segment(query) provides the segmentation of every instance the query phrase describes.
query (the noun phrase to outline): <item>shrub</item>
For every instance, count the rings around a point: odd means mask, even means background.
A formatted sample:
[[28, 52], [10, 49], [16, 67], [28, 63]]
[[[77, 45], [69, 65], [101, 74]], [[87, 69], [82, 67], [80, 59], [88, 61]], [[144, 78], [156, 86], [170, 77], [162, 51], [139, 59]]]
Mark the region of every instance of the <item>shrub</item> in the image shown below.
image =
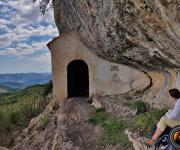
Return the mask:
[[51, 79], [49, 82], [49, 83], [46, 84], [45, 89], [43, 95], [44, 97], [48, 95], [52, 90], [53, 88], [53, 84]]
[[132, 99], [124, 103], [127, 107], [128, 106], [132, 109], [137, 111], [137, 114], [146, 112], [146, 103], [144, 101], [140, 100], [132, 100]]
[[[1, 134], [5, 135], [7, 139], [5, 145], [2, 145], [6, 147], [12, 145], [15, 135], [18, 135], [23, 129], [23, 128], [27, 127], [31, 119], [32, 118], [36, 116], [44, 110], [48, 101], [44, 99], [44, 91], [51, 88], [46, 88], [51, 86], [47, 85], [34, 85], [26, 88], [22, 90], [12, 93], [4, 94], [0, 94], [0, 134]], [[7, 144], [9, 143], [10, 145]]]
[[10, 121], [9, 116], [8, 114], [1, 111], [0, 112], [0, 133], [4, 133], [9, 131], [12, 127], [12, 125]]
[[138, 113], [144, 113], [146, 110], [146, 106], [145, 102], [144, 102], [140, 100], [136, 100], [131, 103], [131, 108], [138, 111], [136, 112]]
[[149, 112], [143, 113], [145, 114], [140, 114], [135, 117], [133, 123], [131, 124], [135, 127], [134, 128], [138, 129], [136, 128], [140, 129], [140, 131], [144, 134], [142, 135], [147, 135], [157, 123], [164, 114], [166, 111], [165, 109], [157, 110], [154, 109]]
[[96, 109], [96, 112], [105, 112], [106, 111], [105, 108], [100, 108]]
[[44, 115], [40, 117], [40, 127], [38, 128], [43, 129], [44, 129], [48, 123], [49, 123], [50, 119], [49, 115]]
[[13, 124], [18, 124], [18, 123], [20, 120], [20, 113], [16, 111], [17, 112], [12, 112], [9, 114], [10, 122]]

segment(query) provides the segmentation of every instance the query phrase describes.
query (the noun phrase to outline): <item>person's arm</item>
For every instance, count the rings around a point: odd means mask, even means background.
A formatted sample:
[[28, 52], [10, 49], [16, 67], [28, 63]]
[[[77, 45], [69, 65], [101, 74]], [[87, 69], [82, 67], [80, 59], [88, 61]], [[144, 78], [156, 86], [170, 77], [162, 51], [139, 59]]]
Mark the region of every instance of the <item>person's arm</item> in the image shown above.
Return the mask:
[[175, 105], [173, 110], [172, 111], [168, 111], [166, 114], [166, 117], [170, 119], [180, 119], [180, 115], [179, 117], [180, 113], [180, 101], [177, 101]]
[[167, 113], [171, 113], [173, 109], [169, 109]]

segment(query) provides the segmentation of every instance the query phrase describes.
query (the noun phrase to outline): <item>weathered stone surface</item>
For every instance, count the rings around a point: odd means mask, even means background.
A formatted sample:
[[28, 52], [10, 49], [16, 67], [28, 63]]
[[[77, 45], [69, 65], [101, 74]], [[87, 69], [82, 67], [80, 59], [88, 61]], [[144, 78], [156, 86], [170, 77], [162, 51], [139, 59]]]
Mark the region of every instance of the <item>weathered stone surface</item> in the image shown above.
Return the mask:
[[145, 143], [147, 139], [143, 137], [140, 137], [138, 134], [130, 132], [127, 128], [125, 131], [125, 132], [128, 136], [129, 140], [133, 143], [133, 146], [134, 150], [154, 150], [155, 148], [155, 146], [149, 147], [146, 145], [145, 144]]
[[94, 52], [99, 56], [112, 61], [134, 66], [146, 70], [155, 70], [159, 69], [163, 70], [167, 68], [180, 68], [180, 56], [179, 52], [180, 48], [180, 0], [97, 0], [99, 1], [91, 0], [54, 0], [53, 3], [54, 4], [55, 20], [60, 33], [65, 33], [74, 30], [83, 42]]
[[156, 107], [170, 107], [172, 106], [171, 96], [170, 98], [168, 90], [172, 88], [176, 88], [180, 89], [180, 79], [179, 72], [173, 69], [169, 69], [166, 71], [156, 71], [148, 72], [149, 75], [152, 81], [152, 87], [144, 94], [143, 99], [151, 104], [151, 106]]
[[0, 150], [10, 150], [8, 148], [2, 147], [0, 145]]
[[[16, 138], [16, 146], [12, 149], [29, 150], [81, 150], [85, 149], [88, 150], [92, 150], [92, 149], [96, 150], [98, 146], [96, 142], [97, 142], [100, 137], [102, 132], [101, 128], [88, 123], [89, 115], [92, 110], [91, 105], [86, 102], [86, 99], [82, 98], [72, 98], [64, 101], [60, 103], [60, 108], [55, 112], [44, 112], [39, 116], [35, 119], [32, 120], [28, 127], [22, 135]], [[41, 116], [45, 115], [49, 115], [49, 121], [42, 128], [42, 121]]]
[[[108, 150], [117, 150], [124, 149], [122, 143], [112, 144], [103, 143], [99, 143], [102, 137], [104, 130], [101, 126], [92, 124], [88, 121], [92, 113], [95, 109], [88, 103], [86, 98], [72, 98], [61, 101], [59, 109], [53, 112], [44, 112], [30, 123], [29, 127], [25, 130], [23, 134], [16, 138], [16, 146], [12, 149], [25, 150], [103, 150], [101, 149]], [[133, 111], [128, 108], [123, 107], [124, 100], [121, 94], [115, 96], [95, 97], [100, 101], [105, 109], [114, 117], [118, 119], [122, 119], [124, 121], [134, 116]], [[39, 128], [41, 121], [40, 117], [46, 114], [51, 115], [49, 119], [50, 119], [48, 123], [43, 128]], [[112, 103], [109, 102], [112, 101]]]
[[128, 107], [124, 105], [127, 100], [123, 95], [117, 95], [101, 96], [96, 95], [92, 98], [93, 100], [93, 102], [101, 105], [101, 108], [104, 108], [106, 111], [110, 113], [117, 118], [119, 118], [125, 120], [128, 118], [133, 117], [135, 116], [136, 112], [136, 110], [133, 110]]
[[69, 32], [74, 30], [79, 39], [93, 52], [97, 55], [106, 59], [107, 60], [123, 64], [137, 68], [142, 71], [147, 73], [147, 75], [152, 79], [152, 86], [143, 98], [149, 102], [154, 106], [163, 107], [169, 105], [169, 98], [168, 92], [169, 88], [180, 88], [179, 85], [180, 80], [179, 76], [180, 68], [180, 52], [179, 54], [180, 46], [180, 0], [97, 0], [99, 1], [91, 0], [53, 0], [54, 7], [55, 21], [60, 33], [60, 34]]

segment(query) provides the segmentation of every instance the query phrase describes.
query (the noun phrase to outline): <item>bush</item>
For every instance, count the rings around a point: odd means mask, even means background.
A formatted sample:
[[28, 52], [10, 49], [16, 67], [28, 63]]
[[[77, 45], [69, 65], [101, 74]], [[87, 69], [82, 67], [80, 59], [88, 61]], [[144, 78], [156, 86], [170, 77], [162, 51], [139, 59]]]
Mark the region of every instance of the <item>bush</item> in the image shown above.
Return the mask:
[[128, 102], [125, 102], [125, 105], [130, 107], [132, 109], [137, 111], [137, 114], [146, 112], [146, 103], [144, 101], [140, 100], [131, 100], [133, 99], [129, 100]]
[[136, 128], [140, 129], [140, 131], [144, 134], [142, 135], [147, 135], [157, 123], [164, 114], [166, 111], [165, 109], [157, 110], [154, 109], [149, 112], [143, 113], [145, 114], [140, 114], [135, 117], [133, 123], [131, 124], [135, 127], [134, 128], [138, 129]]
[[44, 115], [40, 117], [40, 127], [38, 128], [43, 129], [44, 129], [48, 123], [49, 123], [50, 119], [49, 115]]
[[48, 95], [52, 90], [53, 88], [53, 84], [51, 79], [49, 82], [50, 83], [47, 83], [45, 87], [44, 94], [43, 92], [44, 97]]
[[105, 108], [100, 108], [96, 109], [96, 112], [105, 112], [106, 111]]
[[146, 106], [145, 102], [144, 102], [140, 100], [137, 100], [133, 101], [131, 105], [132, 109], [137, 110], [137, 113], [144, 113], [146, 110]]
[[0, 133], [5, 133], [9, 131], [12, 127], [12, 125], [10, 121], [9, 116], [8, 114], [1, 111], [0, 112]]
[[20, 120], [20, 113], [16, 111], [17, 112], [13, 112], [9, 114], [10, 122], [13, 124], [18, 124], [18, 123]]
[[[44, 91], [49, 91], [46, 89], [50, 89], [50, 84], [52, 83], [48, 83], [48, 85], [34, 85], [30, 87], [28, 87], [20, 91], [12, 93], [4, 94], [0, 94], [0, 134], [4, 134], [6, 139], [7, 138], [6, 142], [4, 146], [6, 147], [12, 145], [13, 143], [14, 136], [19, 134], [25, 127], [27, 127], [31, 119], [36, 116], [43, 111], [46, 106], [47, 102], [44, 97]], [[45, 120], [44, 123], [46, 122]], [[12, 137], [11, 139], [9, 138]]]

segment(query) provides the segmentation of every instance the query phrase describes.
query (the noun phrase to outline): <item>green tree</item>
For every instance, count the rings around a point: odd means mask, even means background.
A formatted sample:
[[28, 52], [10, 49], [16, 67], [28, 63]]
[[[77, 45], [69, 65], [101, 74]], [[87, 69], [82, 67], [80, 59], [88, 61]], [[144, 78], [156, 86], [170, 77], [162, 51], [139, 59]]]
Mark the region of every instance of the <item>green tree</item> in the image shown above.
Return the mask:
[[[42, 14], [46, 14], [44, 13], [49, 9], [47, 7], [49, 3], [50, 5], [51, 1], [52, 0], [40, 0], [39, 5], [40, 9], [42, 13]], [[36, 4], [37, 0], [32, 0], [34, 4], [35, 2]]]

